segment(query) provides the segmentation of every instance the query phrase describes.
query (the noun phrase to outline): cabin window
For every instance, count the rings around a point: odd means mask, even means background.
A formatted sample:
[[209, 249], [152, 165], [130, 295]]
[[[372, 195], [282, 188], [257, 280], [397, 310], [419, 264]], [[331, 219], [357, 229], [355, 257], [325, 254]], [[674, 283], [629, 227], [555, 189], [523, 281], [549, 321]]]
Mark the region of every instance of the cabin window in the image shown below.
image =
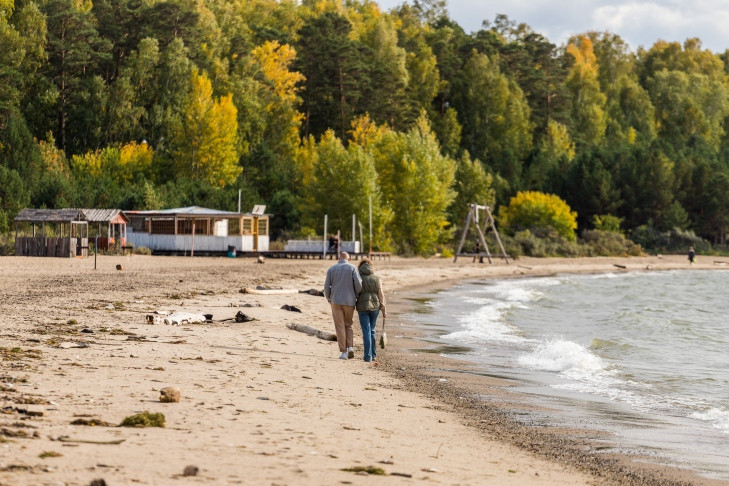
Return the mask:
[[242, 234], [245, 235], [251, 235], [253, 231], [252, 230], [253, 221], [252, 218], [243, 218], [242, 221], [243, 229]]
[[258, 235], [260, 235], [264, 236], [268, 234], [268, 219], [261, 218], [259, 219], [258, 220]]

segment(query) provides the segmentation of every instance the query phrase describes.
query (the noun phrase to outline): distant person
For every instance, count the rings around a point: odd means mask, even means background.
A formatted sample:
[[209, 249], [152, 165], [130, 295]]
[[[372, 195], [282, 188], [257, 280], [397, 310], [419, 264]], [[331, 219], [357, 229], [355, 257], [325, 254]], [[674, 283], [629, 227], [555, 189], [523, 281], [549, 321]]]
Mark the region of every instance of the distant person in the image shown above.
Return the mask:
[[337, 235], [332, 234], [329, 238], [329, 245], [328, 252], [335, 252], [337, 255], [339, 252], [339, 239]]
[[695, 257], [695, 252], [693, 248], [694, 247], [690, 247], [688, 251], [688, 259], [691, 265], [694, 263]]
[[379, 276], [375, 274], [371, 260], [365, 258], [360, 262], [358, 270], [362, 280], [362, 289], [357, 298], [357, 302], [356, 306], [362, 331], [363, 339], [363, 358], [365, 362], [375, 361], [376, 357], [376, 323], [380, 311], [382, 311], [383, 318], [386, 318], [385, 298], [382, 289], [381, 281]]
[[324, 295], [331, 305], [338, 345], [341, 353], [338, 359], [349, 359], [354, 358], [353, 341], [353, 317], [358, 295], [362, 289], [362, 280], [356, 267], [349, 262], [350, 255], [346, 252], [342, 252], [338, 263], [330, 267], [327, 271], [324, 287]]
[[480, 241], [476, 241], [476, 245], [475, 246], [473, 262], [477, 261], [475, 260], [478, 255], [479, 263], [483, 263], [483, 256], [479, 254], [481, 253], [481, 248]]

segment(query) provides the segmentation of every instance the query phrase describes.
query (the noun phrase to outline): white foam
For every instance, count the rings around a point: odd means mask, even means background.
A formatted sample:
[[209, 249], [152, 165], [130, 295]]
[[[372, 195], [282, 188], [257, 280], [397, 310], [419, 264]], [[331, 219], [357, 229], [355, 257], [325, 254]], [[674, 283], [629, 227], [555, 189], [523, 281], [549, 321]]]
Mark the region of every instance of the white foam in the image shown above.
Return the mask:
[[519, 363], [527, 368], [538, 370], [559, 372], [570, 378], [577, 379], [589, 376], [597, 372], [604, 372], [607, 367], [603, 360], [598, 356], [592, 353], [586, 348], [574, 342], [556, 338], [544, 342], [530, 353], [519, 357]]
[[695, 412], [690, 415], [691, 418], [697, 419], [709, 423], [712, 427], [727, 433], [729, 433], [729, 410], [722, 408], [711, 408], [703, 412]]
[[519, 330], [505, 322], [504, 315], [515, 305], [504, 302], [498, 302], [491, 300], [489, 305], [483, 306], [473, 312], [456, 316], [456, 320], [462, 329], [443, 336], [444, 339], [454, 340], [467, 344], [481, 344], [489, 342], [520, 342], [525, 340], [519, 334]]

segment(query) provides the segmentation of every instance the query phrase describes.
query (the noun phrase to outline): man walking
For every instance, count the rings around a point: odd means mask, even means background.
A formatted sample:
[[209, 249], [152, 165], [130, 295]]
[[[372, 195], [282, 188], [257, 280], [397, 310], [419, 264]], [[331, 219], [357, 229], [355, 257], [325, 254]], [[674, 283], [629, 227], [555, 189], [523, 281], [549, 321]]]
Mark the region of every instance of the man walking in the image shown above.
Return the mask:
[[342, 252], [338, 263], [330, 267], [327, 272], [324, 287], [324, 294], [331, 305], [337, 340], [341, 354], [340, 359], [354, 358], [352, 325], [357, 296], [362, 288], [362, 280], [355, 266], [348, 262], [350, 257], [347, 252]]

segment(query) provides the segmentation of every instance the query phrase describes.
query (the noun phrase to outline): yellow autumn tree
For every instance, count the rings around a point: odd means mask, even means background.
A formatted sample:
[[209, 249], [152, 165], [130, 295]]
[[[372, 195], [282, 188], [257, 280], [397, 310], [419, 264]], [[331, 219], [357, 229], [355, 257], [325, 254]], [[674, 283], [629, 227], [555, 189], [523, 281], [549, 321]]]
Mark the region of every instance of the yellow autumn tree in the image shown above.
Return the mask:
[[138, 143], [133, 141], [122, 146], [120, 150], [119, 165], [119, 177], [125, 181], [131, 181], [139, 174], [150, 175], [154, 154], [153, 150], [146, 142]]
[[601, 91], [598, 79], [598, 65], [591, 39], [585, 35], [567, 45], [567, 52], [575, 59], [566, 81], [566, 85], [571, 94], [573, 123], [572, 130], [572, 138], [579, 144], [591, 146], [599, 144], [604, 138], [607, 122], [606, 104], [607, 98]]
[[269, 89], [260, 91], [260, 96], [263, 101], [267, 128], [264, 137], [268, 146], [277, 153], [284, 157], [293, 157], [296, 148], [299, 144], [299, 132], [303, 114], [297, 110], [301, 100], [298, 94], [298, 84], [305, 78], [299, 72], [292, 70], [292, 65], [296, 58], [296, 52], [294, 48], [286, 44], [280, 44], [276, 41], [268, 41], [254, 49], [251, 54], [263, 77], [264, 84]]
[[222, 187], [234, 181], [241, 171], [238, 161], [239, 157], [237, 146], [237, 110], [232, 99], [232, 93], [214, 100], [212, 93], [212, 85], [206, 74], [193, 70], [191, 77], [191, 89], [184, 101], [181, 119], [174, 131], [175, 153], [175, 164], [177, 175], [198, 181], [206, 181], [212, 185]]
[[568, 204], [556, 195], [533, 191], [518, 192], [516, 196], [512, 197], [508, 206], [501, 209], [498, 219], [501, 227], [513, 233], [518, 231], [536, 228], [550, 228], [555, 230], [558, 234], [571, 241], [576, 241], [575, 231], [577, 227], [577, 213], [571, 210]]

